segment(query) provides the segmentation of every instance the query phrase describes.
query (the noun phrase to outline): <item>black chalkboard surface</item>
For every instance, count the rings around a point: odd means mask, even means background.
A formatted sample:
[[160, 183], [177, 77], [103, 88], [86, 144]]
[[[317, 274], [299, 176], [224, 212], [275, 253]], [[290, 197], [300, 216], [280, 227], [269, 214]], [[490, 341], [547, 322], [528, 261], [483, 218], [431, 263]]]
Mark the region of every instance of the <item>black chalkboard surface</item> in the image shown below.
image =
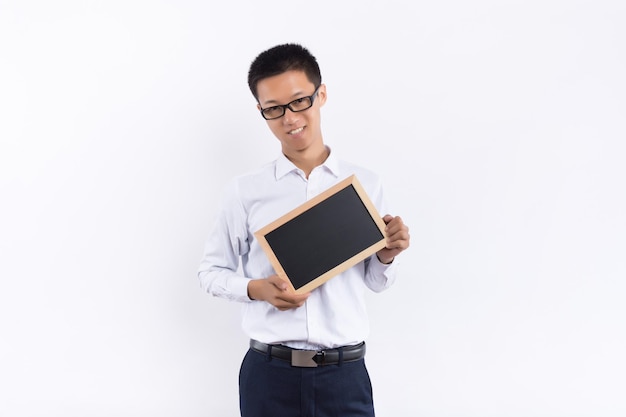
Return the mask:
[[385, 224], [354, 174], [256, 232], [256, 236], [278, 275], [290, 282], [296, 294], [308, 292], [378, 251], [385, 246]]

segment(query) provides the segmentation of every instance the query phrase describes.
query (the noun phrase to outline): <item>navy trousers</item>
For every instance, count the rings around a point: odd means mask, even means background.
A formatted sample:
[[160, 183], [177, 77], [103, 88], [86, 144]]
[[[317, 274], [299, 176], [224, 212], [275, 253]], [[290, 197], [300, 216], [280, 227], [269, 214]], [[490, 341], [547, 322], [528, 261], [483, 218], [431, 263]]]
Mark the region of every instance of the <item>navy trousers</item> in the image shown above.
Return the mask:
[[239, 375], [240, 407], [241, 417], [374, 417], [374, 412], [371, 381], [363, 360], [310, 368], [292, 367], [290, 363], [249, 349], [243, 361]]

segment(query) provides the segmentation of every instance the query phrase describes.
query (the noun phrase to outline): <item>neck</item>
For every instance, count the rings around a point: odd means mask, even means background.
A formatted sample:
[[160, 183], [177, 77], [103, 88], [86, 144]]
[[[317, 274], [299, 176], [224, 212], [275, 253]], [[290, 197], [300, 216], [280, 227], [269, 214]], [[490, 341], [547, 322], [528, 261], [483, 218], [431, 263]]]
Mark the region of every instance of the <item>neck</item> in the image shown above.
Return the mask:
[[328, 157], [330, 152], [328, 148], [322, 145], [321, 149], [308, 149], [292, 154], [284, 154], [293, 164], [304, 172], [307, 179], [315, 167], [320, 166]]

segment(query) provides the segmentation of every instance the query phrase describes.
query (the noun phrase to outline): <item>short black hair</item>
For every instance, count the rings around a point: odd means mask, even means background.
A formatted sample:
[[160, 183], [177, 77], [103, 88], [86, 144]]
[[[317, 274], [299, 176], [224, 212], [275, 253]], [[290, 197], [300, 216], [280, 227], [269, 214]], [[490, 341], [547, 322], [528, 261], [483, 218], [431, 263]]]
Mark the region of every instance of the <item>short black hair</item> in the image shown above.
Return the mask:
[[255, 58], [250, 67], [248, 74], [248, 85], [254, 97], [258, 100], [257, 89], [258, 82], [266, 78], [278, 75], [291, 70], [299, 70], [304, 72], [309, 80], [317, 89], [321, 84], [321, 74], [319, 66], [315, 57], [304, 47], [298, 44], [290, 43], [275, 46], [261, 53]]

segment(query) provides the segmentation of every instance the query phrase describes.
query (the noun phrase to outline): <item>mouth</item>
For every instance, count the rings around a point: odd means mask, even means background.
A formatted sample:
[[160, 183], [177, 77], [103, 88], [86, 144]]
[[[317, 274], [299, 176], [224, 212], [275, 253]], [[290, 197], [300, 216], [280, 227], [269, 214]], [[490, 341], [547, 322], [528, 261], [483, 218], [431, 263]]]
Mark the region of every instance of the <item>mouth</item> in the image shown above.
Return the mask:
[[289, 135], [295, 135], [300, 133], [304, 130], [304, 126], [287, 132]]

